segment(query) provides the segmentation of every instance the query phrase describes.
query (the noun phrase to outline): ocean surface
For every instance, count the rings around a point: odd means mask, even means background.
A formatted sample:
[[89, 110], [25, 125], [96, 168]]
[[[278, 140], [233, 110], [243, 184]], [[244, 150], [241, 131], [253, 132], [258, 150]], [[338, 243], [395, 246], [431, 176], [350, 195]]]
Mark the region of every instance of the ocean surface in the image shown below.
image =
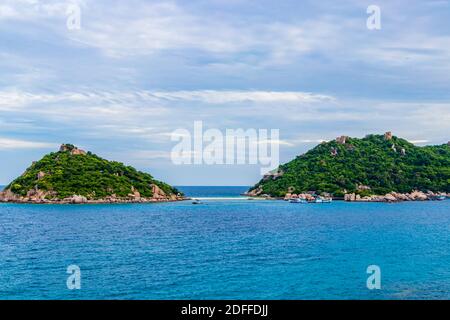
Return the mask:
[[[251, 201], [238, 197], [247, 187], [179, 187], [189, 196], [201, 198], [202, 204], [194, 205], [191, 201], [155, 204], [81, 205], [40, 205], [0, 204], [0, 299], [450, 299], [450, 200], [439, 202], [413, 202], [393, 204], [373, 203], [292, 204], [282, 201], [260, 200]], [[81, 271], [81, 290], [69, 290], [66, 285], [68, 265], [78, 265]], [[381, 270], [381, 290], [369, 290], [365, 284], [369, 275], [366, 271], [369, 265], [378, 265]]]

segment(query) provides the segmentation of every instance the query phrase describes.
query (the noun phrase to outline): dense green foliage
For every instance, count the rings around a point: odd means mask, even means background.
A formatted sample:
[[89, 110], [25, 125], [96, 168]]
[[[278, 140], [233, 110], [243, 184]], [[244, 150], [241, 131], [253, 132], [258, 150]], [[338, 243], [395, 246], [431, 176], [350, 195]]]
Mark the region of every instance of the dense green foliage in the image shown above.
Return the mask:
[[[393, 191], [405, 193], [413, 190], [450, 192], [450, 145], [418, 147], [403, 139], [395, 137], [388, 141], [381, 135], [369, 135], [362, 139], [348, 138], [345, 144], [340, 144], [335, 141], [321, 144], [290, 162], [280, 166], [279, 170], [283, 172], [282, 176], [275, 178], [270, 177], [262, 180], [250, 190], [261, 188], [263, 194], [275, 196], [283, 196], [289, 191], [296, 193], [311, 191], [331, 193], [336, 196], [341, 196], [347, 192], [354, 192], [362, 195], [383, 194]], [[358, 190], [359, 185], [369, 186], [371, 190]], [[332, 154], [333, 147], [337, 150], [337, 154]], [[394, 144], [396, 151], [391, 148]]]
[[[72, 155], [70, 151], [75, 147], [72, 145], [65, 145], [68, 150], [47, 154], [39, 161], [35, 162], [26, 170], [24, 174], [13, 181], [6, 188], [19, 195], [25, 196], [29, 190], [36, 188], [45, 191], [52, 191], [56, 193], [56, 197], [61, 199], [75, 195], [85, 196], [89, 199], [100, 199], [114, 194], [118, 197], [125, 197], [132, 192], [132, 187], [140, 193], [142, 197], [152, 197], [152, 189], [151, 184], [158, 185], [167, 195], [179, 193], [176, 189], [165, 183], [156, 180], [149, 174], [138, 171], [132, 167], [123, 164], [118, 162], [105, 160], [89, 152], [84, 155]], [[42, 177], [38, 178], [40, 172], [46, 174]]]

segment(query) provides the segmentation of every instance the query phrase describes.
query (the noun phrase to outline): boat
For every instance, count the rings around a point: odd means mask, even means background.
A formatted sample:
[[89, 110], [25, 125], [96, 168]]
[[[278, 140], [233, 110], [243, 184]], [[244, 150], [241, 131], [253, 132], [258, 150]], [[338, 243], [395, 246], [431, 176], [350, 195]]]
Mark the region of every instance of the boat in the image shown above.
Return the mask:
[[310, 202], [312, 203], [323, 203], [323, 199], [320, 197], [316, 197], [315, 199]]
[[441, 201], [446, 200], [447, 197], [445, 196], [438, 196], [435, 198], [437, 201]]
[[303, 204], [310, 203], [330, 203], [332, 202], [332, 198], [324, 198], [319, 196], [309, 201], [308, 200], [299, 198], [289, 200], [290, 203], [299, 203]]
[[292, 199], [288, 202], [293, 203], [302, 203], [300, 204], [308, 203], [305, 199], [301, 199], [297, 198], [298, 199]]
[[332, 198], [326, 198], [319, 196], [317, 196], [317, 197], [310, 201], [309, 203], [330, 203], [332, 202]]

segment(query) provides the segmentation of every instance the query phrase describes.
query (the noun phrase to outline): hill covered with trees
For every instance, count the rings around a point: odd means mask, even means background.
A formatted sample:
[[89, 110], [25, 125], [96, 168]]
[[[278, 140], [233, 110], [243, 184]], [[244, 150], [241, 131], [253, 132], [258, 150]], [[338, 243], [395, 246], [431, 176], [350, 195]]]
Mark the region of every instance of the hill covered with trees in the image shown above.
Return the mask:
[[450, 192], [450, 148], [449, 144], [419, 147], [405, 140], [394, 136], [389, 132], [384, 135], [369, 135], [362, 139], [343, 136], [329, 142], [322, 143], [311, 150], [289, 162], [282, 165], [276, 170], [268, 174], [249, 191], [250, 195], [258, 196], [265, 194], [276, 197], [283, 197], [289, 193], [299, 194], [304, 192], [329, 193], [336, 197], [341, 197], [348, 193], [354, 193], [361, 196], [382, 195], [391, 192], [407, 193], [414, 190], [440, 192]]
[[56, 202], [60, 201], [72, 203], [99, 202], [136, 202], [177, 200], [182, 197], [178, 190], [163, 182], [154, 179], [150, 174], [138, 171], [130, 166], [126, 166], [119, 162], [106, 160], [90, 152], [86, 152], [70, 144], [63, 144], [58, 152], [53, 152], [44, 156], [41, 160], [35, 162], [19, 177], [10, 183], [0, 195], [0, 200], [6, 201], [29, 202]]

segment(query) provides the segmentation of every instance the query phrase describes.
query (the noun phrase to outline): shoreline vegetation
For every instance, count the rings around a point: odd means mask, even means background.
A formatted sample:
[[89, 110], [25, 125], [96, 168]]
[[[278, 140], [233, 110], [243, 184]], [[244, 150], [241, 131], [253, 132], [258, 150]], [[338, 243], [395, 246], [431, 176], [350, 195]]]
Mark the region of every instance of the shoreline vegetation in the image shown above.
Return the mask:
[[0, 202], [43, 204], [90, 204], [113, 203], [149, 203], [187, 200], [185, 196], [175, 188], [163, 182], [154, 179], [150, 174], [138, 171], [130, 166], [126, 166], [119, 162], [105, 160], [92, 153], [80, 149], [70, 144], [63, 144], [58, 151], [45, 155], [41, 160], [33, 162], [31, 166], [19, 177], [6, 186], [4, 191], [0, 192]]
[[387, 132], [383, 135], [369, 135], [361, 139], [344, 136], [339, 137], [332, 141], [322, 143], [304, 154], [268, 173], [244, 195], [251, 197], [288, 200], [295, 199], [310, 200], [317, 196], [352, 202], [389, 202], [443, 200], [450, 197], [450, 142], [442, 145], [418, 147], [404, 139], [393, 136], [391, 132]]

